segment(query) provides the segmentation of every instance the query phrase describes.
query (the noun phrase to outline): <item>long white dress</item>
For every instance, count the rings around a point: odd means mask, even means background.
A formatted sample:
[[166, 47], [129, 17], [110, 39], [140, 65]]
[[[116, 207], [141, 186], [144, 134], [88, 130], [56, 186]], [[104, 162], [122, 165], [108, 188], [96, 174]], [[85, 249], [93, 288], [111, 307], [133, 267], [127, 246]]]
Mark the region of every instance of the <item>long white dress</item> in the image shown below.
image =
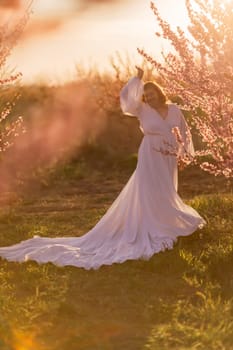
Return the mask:
[[[168, 104], [168, 114], [165, 120], [152, 108], [147, 104], [142, 102], [143, 84], [139, 78], [133, 77], [121, 91], [120, 98], [122, 111], [126, 114], [136, 115], [140, 122], [140, 127], [144, 135], [138, 153], [138, 160], [136, 168], [126, 185], [102, 218], [92, 229], [81, 237], [49, 238], [37, 236], [9, 247], [0, 247], [0, 256], [10, 261], [20, 261], [34, 260], [40, 263], [51, 262], [60, 266], [71, 265], [88, 269], [97, 269], [103, 265], [110, 265], [114, 263], [121, 263], [130, 259], [148, 259], [153, 255], [166, 249], [171, 249], [178, 236], [187, 236], [205, 224], [205, 220], [191, 207], [187, 205], [182, 201], [177, 192], [177, 160], [175, 156], [170, 154], [170, 150], [178, 147], [178, 153], [181, 155], [187, 152], [194, 154], [192, 141], [187, 135], [188, 128], [182, 113], [176, 105]], [[172, 131], [173, 127], [178, 127], [183, 138], [184, 145], [177, 145], [176, 138]]]

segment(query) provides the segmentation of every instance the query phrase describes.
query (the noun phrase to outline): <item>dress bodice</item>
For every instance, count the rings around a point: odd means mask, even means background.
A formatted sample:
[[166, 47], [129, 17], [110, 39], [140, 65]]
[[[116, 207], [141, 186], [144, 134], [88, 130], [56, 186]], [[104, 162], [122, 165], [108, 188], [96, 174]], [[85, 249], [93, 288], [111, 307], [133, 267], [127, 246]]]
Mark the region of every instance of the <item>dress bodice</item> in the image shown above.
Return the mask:
[[144, 103], [143, 102], [139, 111], [138, 116], [140, 123], [140, 127], [144, 135], [145, 134], [162, 134], [164, 135], [172, 132], [172, 130], [175, 126], [179, 127], [179, 117], [176, 112], [176, 107], [172, 104], [168, 104], [168, 113], [166, 118], [162, 118], [158, 112], [147, 104]]
[[143, 83], [138, 77], [132, 77], [129, 81], [123, 88], [121, 91], [120, 96], [121, 107], [124, 114], [138, 117], [140, 124], [140, 128], [144, 135], [163, 135], [165, 141], [174, 144], [176, 140], [174, 132], [174, 128], [178, 128], [182, 141], [177, 147], [179, 148], [178, 153], [179, 156], [183, 156], [187, 154], [194, 156], [194, 149], [191, 134], [189, 128], [181, 111], [178, 106], [172, 103], [168, 104], [168, 113], [166, 118], [164, 118], [153, 108], [146, 103], [142, 101], [143, 91]]

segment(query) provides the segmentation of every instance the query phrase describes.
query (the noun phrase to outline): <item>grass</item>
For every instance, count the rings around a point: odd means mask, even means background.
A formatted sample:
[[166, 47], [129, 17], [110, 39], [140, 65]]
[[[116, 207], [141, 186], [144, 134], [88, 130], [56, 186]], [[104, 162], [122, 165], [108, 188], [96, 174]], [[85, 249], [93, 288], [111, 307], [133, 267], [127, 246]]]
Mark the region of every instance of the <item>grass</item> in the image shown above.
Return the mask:
[[[31, 261], [21, 264], [1, 260], [0, 273], [0, 349], [8, 350], [109, 350], [218, 349], [233, 350], [233, 279], [232, 275], [233, 255], [233, 196], [231, 184], [220, 178], [215, 178], [191, 166], [180, 173], [179, 191], [183, 199], [195, 208], [204, 216], [208, 223], [206, 227], [190, 236], [180, 238], [172, 250], [154, 255], [149, 261], [140, 260], [104, 266], [97, 270], [88, 271], [70, 266], [63, 268], [48, 264], [40, 265]], [[93, 227], [107, 209], [126, 183], [136, 164], [136, 155], [114, 158], [101, 156], [102, 162], [98, 165], [91, 152], [87, 156], [57, 169], [42, 179], [39, 186], [28, 188], [21, 196], [2, 208], [0, 215], [0, 245], [9, 245], [38, 234], [42, 236], [71, 236], [83, 234]]]

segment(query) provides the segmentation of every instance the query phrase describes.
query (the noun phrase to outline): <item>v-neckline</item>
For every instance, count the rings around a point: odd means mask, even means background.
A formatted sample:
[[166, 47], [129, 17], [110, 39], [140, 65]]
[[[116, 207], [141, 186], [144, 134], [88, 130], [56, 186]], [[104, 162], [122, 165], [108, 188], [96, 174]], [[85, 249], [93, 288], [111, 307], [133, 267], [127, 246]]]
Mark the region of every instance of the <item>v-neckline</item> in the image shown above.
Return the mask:
[[168, 117], [169, 113], [169, 104], [167, 104], [167, 112], [166, 117], [164, 117], [155, 109], [156, 112], [163, 121], [166, 121]]
[[165, 118], [154, 108], [150, 106], [149, 106], [159, 117], [161, 119], [164, 121], [166, 121], [169, 115], [169, 109], [170, 105], [168, 103], [167, 105], [167, 114]]

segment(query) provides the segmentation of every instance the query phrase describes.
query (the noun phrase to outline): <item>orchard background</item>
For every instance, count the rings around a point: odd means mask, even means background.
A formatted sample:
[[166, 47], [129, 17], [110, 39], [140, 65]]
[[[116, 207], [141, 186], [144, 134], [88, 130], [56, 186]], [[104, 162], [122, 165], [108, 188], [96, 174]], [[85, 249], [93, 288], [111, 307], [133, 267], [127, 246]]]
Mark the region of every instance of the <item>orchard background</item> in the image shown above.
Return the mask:
[[[140, 260], [105, 266], [95, 271], [87, 271], [73, 267], [60, 268], [51, 264], [39, 265], [32, 261], [21, 264], [1, 260], [0, 275], [0, 346], [2, 350], [119, 349], [233, 349], [233, 281], [232, 274], [233, 252], [233, 95], [233, 47], [232, 42], [233, 2], [186, 0], [186, 4], [190, 17], [190, 36], [181, 31], [174, 32], [163, 19], [153, 2], [151, 6], [161, 30], [158, 34], [171, 42], [173, 51], [164, 54], [164, 62], [159, 62], [139, 47], [138, 52], [144, 57], [145, 80], [155, 80], [163, 86], [171, 101], [180, 105], [191, 128], [197, 154], [194, 162], [179, 172], [179, 192], [184, 201], [193, 206], [207, 220], [207, 226], [188, 237], [181, 237], [172, 250], [154, 255], [149, 261]], [[123, 116], [119, 102], [119, 90], [135, 72], [134, 63], [123, 53], [117, 52], [110, 62], [112, 73], [101, 73], [94, 66], [87, 70], [77, 64], [77, 74], [73, 81], [58, 85], [43, 84], [21, 85], [19, 73], [10, 72], [6, 63], [30, 16], [30, 5], [12, 26], [0, 28], [1, 107], [0, 214], [0, 246], [10, 245], [36, 235], [53, 237], [82, 235], [97, 223], [129, 179], [137, 164], [137, 151], [143, 136], [136, 118]]]

